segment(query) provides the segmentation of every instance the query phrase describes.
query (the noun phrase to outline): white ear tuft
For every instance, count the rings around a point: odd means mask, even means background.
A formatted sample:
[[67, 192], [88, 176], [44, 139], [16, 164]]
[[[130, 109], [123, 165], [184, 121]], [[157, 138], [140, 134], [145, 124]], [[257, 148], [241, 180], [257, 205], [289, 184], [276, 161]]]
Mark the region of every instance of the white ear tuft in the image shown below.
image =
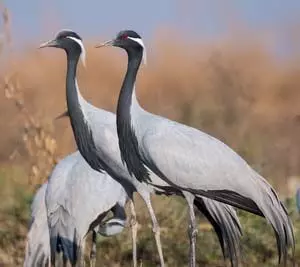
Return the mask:
[[142, 59], [144, 64], [146, 65], [147, 61], [147, 55], [145, 46], [141, 38], [137, 38], [129, 37], [127, 38], [130, 39], [136, 42], [141, 46], [142, 46], [143, 50], [143, 57]]
[[80, 39], [70, 36], [66, 37], [70, 39], [71, 39], [79, 44], [81, 48], [81, 53], [80, 58], [84, 67], [86, 67], [86, 51], [82, 41]]

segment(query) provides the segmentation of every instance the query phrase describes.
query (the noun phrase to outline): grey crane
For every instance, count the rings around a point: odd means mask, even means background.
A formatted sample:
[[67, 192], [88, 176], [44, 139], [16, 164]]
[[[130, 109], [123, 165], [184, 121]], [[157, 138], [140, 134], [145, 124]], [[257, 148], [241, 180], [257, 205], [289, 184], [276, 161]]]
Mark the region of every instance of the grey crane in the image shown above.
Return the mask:
[[[32, 219], [27, 244], [24, 266], [45, 266], [46, 260], [53, 264], [57, 261], [56, 252], [61, 251], [65, 262], [69, 262], [73, 265], [83, 265], [83, 254], [86, 235], [93, 230], [93, 243], [90, 255], [91, 266], [95, 266], [96, 257], [96, 236], [97, 232], [104, 236], [110, 236], [115, 235], [121, 232], [125, 226], [126, 220], [125, 205], [128, 199], [128, 195], [120, 184], [114, 180], [106, 173], [100, 173], [92, 169], [86, 162], [78, 151], [67, 156], [58, 163], [53, 170], [48, 180], [38, 191], [34, 199], [32, 206]], [[132, 229], [134, 266], [136, 266], [136, 224], [132, 224]], [[113, 212], [114, 216], [106, 221], [103, 221], [109, 211]], [[130, 201], [132, 215], [135, 216], [134, 206]]]
[[[292, 225], [286, 209], [275, 191], [267, 181], [255, 171], [235, 152], [221, 141], [199, 130], [148, 112], [140, 106], [135, 94], [135, 83], [140, 64], [145, 54], [145, 47], [140, 35], [130, 30], [125, 30], [118, 33], [114, 39], [99, 46], [113, 46], [121, 48], [127, 52], [128, 60], [127, 70], [120, 92], [117, 108], [117, 129], [122, 160], [124, 161], [130, 173], [140, 181], [149, 184], [153, 184], [149, 169], [170, 185], [194, 196], [204, 196], [236, 207], [261, 216], [265, 217], [272, 226], [276, 235], [280, 262], [283, 255], [285, 265], [287, 261], [288, 248], [292, 247], [294, 252], [294, 235]], [[193, 234], [195, 228], [194, 211], [190, 203], [190, 226]], [[191, 244], [195, 243], [195, 235], [191, 235]]]
[[[31, 218], [29, 230], [27, 236], [25, 251], [24, 267], [45, 266], [49, 266], [50, 260], [50, 239], [48, 225], [46, 208], [45, 201], [46, 187], [47, 189], [48, 182], [45, 182], [37, 191], [34, 197], [31, 207]], [[96, 247], [95, 238], [98, 229], [98, 225], [93, 231], [93, 240], [92, 248], [90, 256], [90, 262], [94, 262], [95, 260]], [[58, 245], [57, 250], [57, 254], [62, 254], [62, 248]], [[66, 257], [64, 260], [67, 261]]]
[[[66, 258], [73, 264], [79, 259], [83, 260], [82, 253], [84, 250], [84, 240], [88, 232], [93, 229], [98, 228], [98, 232], [102, 235], [109, 236], [117, 234], [121, 232], [125, 226], [126, 219], [126, 215], [124, 207], [128, 199], [128, 193], [131, 194], [132, 187], [126, 188], [127, 191], [117, 182], [113, 179], [105, 172], [101, 173], [96, 171], [91, 168], [81, 155], [78, 150], [63, 159], [56, 165], [49, 178], [45, 198], [50, 236], [51, 262], [54, 262], [55, 249], [60, 245]], [[134, 223], [132, 227], [133, 249], [133, 254], [134, 266], [136, 266], [136, 224]], [[115, 215], [110, 219], [103, 223], [101, 222], [110, 210]], [[135, 215], [133, 203], [130, 201], [131, 212]], [[95, 254], [95, 245], [90, 253]], [[93, 238], [96, 237], [94, 232]]]
[[[156, 192], [162, 194], [177, 194], [182, 195], [182, 192], [164, 182], [160, 177], [151, 172], [150, 175], [154, 185], [149, 185], [130, 175], [121, 160], [116, 127], [116, 118], [113, 113], [94, 107], [84, 99], [80, 93], [76, 78], [77, 65], [80, 58], [84, 60], [85, 56], [85, 50], [80, 36], [75, 32], [68, 30], [63, 30], [56, 35], [55, 39], [42, 44], [40, 47], [52, 47], [61, 48], [67, 53], [67, 64], [66, 87], [68, 113], [76, 142], [80, 152], [92, 168], [100, 172], [105, 171], [126, 188], [129, 184], [134, 186], [145, 202], [151, 217], [161, 265], [164, 266], [164, 263], [160, 240], [159, 226], [151, 204], [150, 193]], [[238, 249], [238, 243], [241, 233], [240, 225], [235, 210], [228, 206], [205, 198], [199, 195], [196, 199], [195, 204], [212, 223], [219, 237], [223, 251], [227, 248], [232, 264], [237, 264], [236, 256]]]
[[[34, 197], [33, 201], [31, 205], [31, 217], [29, 230], [27, 236], [25, 251], [25, 257], [23, 265], [25, 267], [33, 267], [38, 266], [42, 267], [49, 266], [50, 260], [50, 239], [48, 225], [46, 207], [45, 202], [45, 198], [46, 190], [48, 182], [45, 182], [37, 191]], [[95, 262], [96, 245], [95, 241], [96, 231], [98, 229], [98, 225], [93, 231], [93, 240], [92, 248], [90, 256], [90, 262]], [[57, 249], [57, 254], [62, 254], [62, 249], [59, 245]], [[60, 257], [61, 261], [63, 259]]]

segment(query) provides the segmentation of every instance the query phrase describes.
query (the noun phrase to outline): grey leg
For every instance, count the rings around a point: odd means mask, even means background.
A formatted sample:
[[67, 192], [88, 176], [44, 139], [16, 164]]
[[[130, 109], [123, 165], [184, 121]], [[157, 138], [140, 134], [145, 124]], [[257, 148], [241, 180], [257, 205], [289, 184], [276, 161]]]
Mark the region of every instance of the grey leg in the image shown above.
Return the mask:
[[196, 265], [196, 238], [197, 234], [196, 221], [194, 210], [194, 205], [193, 205], [195, 196], [188, 192], [183, 192], [183, 194], [185, 198], [187, 201], [189, 208], [189, 218], [190, 216], [189, 229], [188, 231], [190, 243], [189, 260], [189, 266], [191, 267], [195, 267]]
[[68, 260], [67, 259], [63, 254], [62, 257], [62, 266], [65, 267], [69, 267], [67, 266], [71, 264], [68, 264]]
[[95, 267], [96, 265], [96, 252], [97, 248], [96, 245], [97, 237], [97, 233], [95, 229], [93, 229], [92, 234], [92, 245], [90, 255], [90, 267]]
[[161, 267], [163, 267], [165, 266], [164, 261], [161, 243], [160, 236], [160, 228], [157, 220], [152, 206], [150, 197], [150, 193], [145, 191], [141, 192], [141, 191], [139, 192], [145, 203], [146, 205], [150, 215], [152, 222], [152, 229], [154, 233], [156, 244], [158, 250], [160, 261]]
[[133, 249], [132, 253], [133, 259], [133, 266], [136, 267], [137, 267], [137, 231], [138, 225], [136, 216], [135, 207], [132, 199], [129, 200], [129, 201], [131, 213], [130, 228], [131, 226], [132, 236], [132, 243]]

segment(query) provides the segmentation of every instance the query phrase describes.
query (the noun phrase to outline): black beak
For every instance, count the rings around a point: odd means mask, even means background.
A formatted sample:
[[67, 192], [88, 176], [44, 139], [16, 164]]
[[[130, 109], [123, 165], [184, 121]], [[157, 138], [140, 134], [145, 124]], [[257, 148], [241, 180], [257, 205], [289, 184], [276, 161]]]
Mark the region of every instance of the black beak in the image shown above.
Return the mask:
[[52, 47], [56, 47], [58, 44], [56, 40], [56, 39], [52, 40], [51, 40], [41, 44], [38, 48]]
[[111, 40], [107, 41], [99, 45], [96, 45], [95, 48], [98, 48], [108, 46], [114, 46], [115, 44], [115, 40]]

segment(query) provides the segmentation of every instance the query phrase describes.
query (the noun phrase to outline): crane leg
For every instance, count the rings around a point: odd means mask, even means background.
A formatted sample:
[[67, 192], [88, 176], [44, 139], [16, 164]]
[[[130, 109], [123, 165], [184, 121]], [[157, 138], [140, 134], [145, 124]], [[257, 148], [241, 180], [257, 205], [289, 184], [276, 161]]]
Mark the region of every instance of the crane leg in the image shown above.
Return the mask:
[[131, 226], [132, 236], [132, 243], [133, 249], [132, 253], [133, 259], [133, 266], [136, 267], [137, 267], [137, 235], [138, 225], [137, 220], [134, 203], [132, 199], [129, 200], [129, 201], [131, 213], [130, 228]]
[[189, 210], [189, 227], [188, 231], [190, 243], [189, 254], [189, 266], [191, 267], [195, 267], [196, 265], [196, 240], [197, 232], [196, 223], [196, 219], [194, 211], [194, 204], [193, 206], [195, 196], [189, 192], [183, 192], [183, 194], [188, 204]]
[[62, 256], [62, 265], [57, 265], [59, 266], [68, 267], [68, 265], [70, 265], [68, 262], [67, 258], [63, 255]]
[[157, 220], [151, 203], [150, 194], [149, 192], [139, 192], [145, 202], [151, 218], [152, 222], [152, 229], [154, 233], [156, 244], [158, 250], [160, 261], [160, 263], [161, 267], [165, 267], [163, 255], [161, 242], [160, 237], [160, 228]]
[[90, 255], [90, 267], [95, 267], [96, 265], [96, 249], [97, 233], [94, 229], [92, 232], [92, 245]]

